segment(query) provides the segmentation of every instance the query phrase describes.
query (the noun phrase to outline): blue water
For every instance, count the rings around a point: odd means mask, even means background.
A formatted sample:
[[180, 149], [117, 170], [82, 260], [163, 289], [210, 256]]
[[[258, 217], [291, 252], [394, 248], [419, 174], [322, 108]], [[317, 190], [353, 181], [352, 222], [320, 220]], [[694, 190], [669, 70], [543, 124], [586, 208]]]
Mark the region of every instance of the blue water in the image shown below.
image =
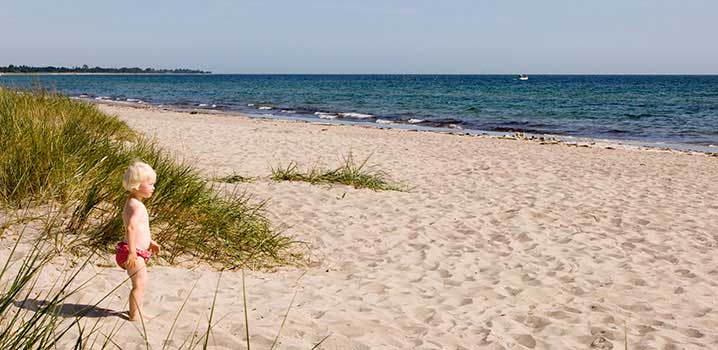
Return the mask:
[[148, 103], [169, 108], [236, 111], [258, 115], [358, 121], [369, 123], [391, 123], [470, 130], [510, 132], [521, 131], [530, 133], [691, 145], [718, 145], [718, 76], [534, 75], [527, 81], [519, 81], [516, 76], [500, 75], [123, 75], [55, 76], [51, 75], [15, 76], [0, 76], [0, 85], [12, 87], [28, 87], [34, 84], [72, 96]]

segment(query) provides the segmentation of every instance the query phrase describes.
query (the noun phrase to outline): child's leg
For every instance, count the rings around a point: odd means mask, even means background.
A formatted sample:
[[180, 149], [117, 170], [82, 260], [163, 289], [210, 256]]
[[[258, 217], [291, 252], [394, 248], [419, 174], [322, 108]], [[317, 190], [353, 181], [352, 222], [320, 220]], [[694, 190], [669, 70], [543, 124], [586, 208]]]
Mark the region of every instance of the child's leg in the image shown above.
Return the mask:
[[145, 288], [147, 284], [148, 278], [145, 261], [142, 257], [138, 257], [134, 268], [127, 270], [129, 276], [130, 276], [132, 284], [132, 289], [129, 298], [129, 319], [132, 321], [139, 321], [141, 316], [148, 320], [148, 318], [142, 310]]

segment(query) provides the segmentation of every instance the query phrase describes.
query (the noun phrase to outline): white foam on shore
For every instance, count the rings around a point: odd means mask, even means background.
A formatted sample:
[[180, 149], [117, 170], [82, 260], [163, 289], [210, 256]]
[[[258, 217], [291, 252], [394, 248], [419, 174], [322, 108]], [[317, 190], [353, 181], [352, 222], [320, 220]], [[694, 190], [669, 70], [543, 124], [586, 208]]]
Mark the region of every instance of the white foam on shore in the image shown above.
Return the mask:
[[131, 98], [127, 98], [126, 101], [129, 102], [140, 102], [140, 100], [138, 99]]
[[412, 124], [416, 124], [421, 123], [425, 121], [424, 119], [413, 119], [413, 118], [408, 120], [408, 123]]
[[268, 106], [262, 106], [257, 109], [262, 110], [269, 110], [273, 109], [272, 107]]
[[393, 124], [393, 122], [389, 120], [381, 119], [377, 119], [375, 122], [379, 124]]
[[460, 125], [454, 124], [450, 124], [449, 123], [448, 128], [455, 129], [463, 129]]
[[332, 113], [322, 112], [315, 112], [314, 114], [318, 116], [319, 118], [324, 119], [335, 119], [339, 116], [337, 115]]
[[363, 119], [374, 117], [372, 115], [368, 114], [357, 113], [351, 112], [347, 112], [349, 113], [340, 113], [341, 116], [344, 117], [354, 118]]
[[197, 107], [207, 107], [208, 105], [209, 104], [201, 103], [197, 105], [199, 106]]
[[248, 103], [247, 106], [252, 107], [256, 105], [252, 103]]
[[295, 114], [296, 112], [297, 111], [291, 110], [282, 109], [281, 112], [291, 114]]

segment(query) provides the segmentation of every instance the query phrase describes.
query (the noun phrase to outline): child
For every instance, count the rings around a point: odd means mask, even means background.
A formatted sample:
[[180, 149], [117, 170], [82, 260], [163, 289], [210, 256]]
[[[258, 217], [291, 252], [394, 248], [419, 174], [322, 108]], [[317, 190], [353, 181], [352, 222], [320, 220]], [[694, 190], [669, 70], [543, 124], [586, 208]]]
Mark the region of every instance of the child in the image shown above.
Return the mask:
[[116, 261], [119, 266], [126, 270], [131, 279], [132, 287], [129, 298], [129, 321], [138, 321], [141, 317], [148, 321], [149, 317], [142, 311], [144, 293], [148, 278], [146, 264], [152, 252], [159, 255], [160, 246], [151, 239], [148, 212], [142, 201], [150, 197], [153, 193], [156, 180], [156, 173], [148, 164], [137, 161], [131, 164], [124, 173], [122, 180], [123, 187], [130, 193], [123, 209], [123, 221], [126, 233], [125, 240], [117, 244]]

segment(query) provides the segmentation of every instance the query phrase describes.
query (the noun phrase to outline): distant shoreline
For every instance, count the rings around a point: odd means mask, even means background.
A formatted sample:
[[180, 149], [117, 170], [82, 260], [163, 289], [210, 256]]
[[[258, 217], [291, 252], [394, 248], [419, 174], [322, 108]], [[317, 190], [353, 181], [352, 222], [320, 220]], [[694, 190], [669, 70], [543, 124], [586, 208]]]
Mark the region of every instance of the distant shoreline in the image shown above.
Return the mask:
[[[70, 73], [36, 72], [30, 73], [0, 72], [0, 76], [5, 75], [227, 75], [250, 76], [515, 76], [518, 74], [510, 73], [217, 73], [213, 72], [207, 73], [108, 73]], [[545, 76], [549, 77], [554, 76], [634, 76], [641, 77], [664, 76], [709, 77], [718, 76], [718, 73], [689, 73], [691, 74], [683, 73], [534, 73], [529, 76]]]
[[149, 73], [151, 72], [145, 73], [78, 73], [64, 73], [44, 72], [22, 73], [10, 73], [0, 72], [0, 76], [10, 75], [14, 76], [25, 75], [211, 75], [214, 73]]

